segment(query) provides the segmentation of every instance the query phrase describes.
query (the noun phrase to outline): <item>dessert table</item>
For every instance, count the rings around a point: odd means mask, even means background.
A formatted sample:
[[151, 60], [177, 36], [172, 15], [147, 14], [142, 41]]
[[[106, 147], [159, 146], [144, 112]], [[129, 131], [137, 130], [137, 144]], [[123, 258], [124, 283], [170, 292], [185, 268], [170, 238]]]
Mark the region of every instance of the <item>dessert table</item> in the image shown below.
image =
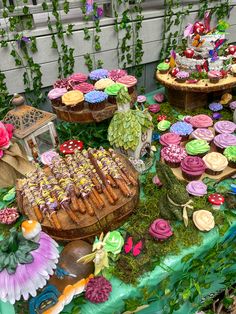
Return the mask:
[[[190, 246], [181, 250], [178, 254], [170, 254], [162, 258], [160, 262], [156, 264], [153, 270], [142, 275], [138, 281], [137, 285], [130, 284], [126, 284], [119, 279], [113, 276], [109, 280], [112, 285], [112, 291], [107, 302], [99, 304], [94, 304], [87, 301], [80, 302], [80, 297], [75, 298], [72, 303], [65, 307], [62, 313], [66, 314], [73, 313], [89, 314], [93, 313], [100, 314], [106, 314], [133, 313], [137, 310], [141, 314], [169, 314], [173, 313], [178, 314], [193, 314], [199, 309], [199, 305], [209, 296], [226, 288], [236, 281], [236, 258], [235, 254], [236, 244], [236, 213], [233, 211], [225, 211], [226, 215], [225, 220], [220, 227], [216, 227], [207, 233], [201, 232], [201, 244]], [[8, 303], [0, 302], [0, 314], [15, 314], [14, 307]], [[149, 103], [154, 103], [153, 97], [158, 91], [154, 91], [146, 95]], [[154, 165], [149, 171], [149, 173], [156, 173]], [[159, 149], [155, 157], [159, 161]], [[141, 189], [141, 198], [145, 200], [145, 197]]]

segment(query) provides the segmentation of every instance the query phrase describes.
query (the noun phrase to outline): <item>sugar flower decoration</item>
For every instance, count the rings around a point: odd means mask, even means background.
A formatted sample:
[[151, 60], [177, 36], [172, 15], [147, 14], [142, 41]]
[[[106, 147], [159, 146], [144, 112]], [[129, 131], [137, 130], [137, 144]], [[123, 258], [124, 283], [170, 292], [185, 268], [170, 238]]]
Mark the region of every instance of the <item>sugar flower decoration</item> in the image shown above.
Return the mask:
[[[0, 242], [0, 280], [1, 284], [0, 295], [0, 299], [5, 302], [7, 301], [13, 304], [23, 296], [24, 300], [28, 299], [30, 295], [34, 297], [36, 294], [37, 289], [45, 287], [47, 281], [55, 268], [58, 261], [59, 254], [57, 248], [57, 243], [46, 234], [43, 232], [40, 233], [40, 239], [36, 242], [26, 239], [21, 232], [17, 232], [16, 230], [12, 230], [9, 236]], [[29, 221], [23, 225], [29, 232], [33, 232], [37, 226], [36, 222]]]
[[0, 211], [0, 223], [4, 224], [8, 224], [8, 225], [13, 223], [18, 219], [19, 215], [19, 214], [16, 208], [6, 208]]
[[213, 104], [212, 102], [209, 106], [209, 109], [214, 112], [215, 112], [219, 111], [223, 109], [223, 105], [220, 103], [213, 102]]
[[102, 303], [108, 300], [109, 298], [110, 293], [112, 290], [112, 286], [110, 282], [105, 278], [103, 276], [100, 276], [90, 279], [87, 285], [85, 293], [85, 298], [91, 302], [94, 303]]

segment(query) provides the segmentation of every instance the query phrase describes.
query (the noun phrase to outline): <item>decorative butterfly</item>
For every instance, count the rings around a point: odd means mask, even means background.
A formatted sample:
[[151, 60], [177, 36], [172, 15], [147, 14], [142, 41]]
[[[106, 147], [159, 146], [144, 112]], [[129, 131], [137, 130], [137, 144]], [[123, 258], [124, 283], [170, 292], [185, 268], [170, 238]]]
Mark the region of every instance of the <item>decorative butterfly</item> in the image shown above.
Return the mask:
[[141, 239], [138, 243], [137, 242], [134, 246], [133, 243], [133, 239], [132, 237], [128, 237], [128, 238], [124, 246], [124, 252], [127, 254], [131, 252], [131, 250], [134, 257], [135, 257], [141, 254], [142, 249], [143, 247], [143, 243]]
[[196, 65], [196, 68], [198, 72], [202, 72], [203, 71], [208, 72], [209, 70], [208, 63], [206, 59], [204, 63], [202, 64], [204, 65]]
[[225, 43], [226, 39], [219, 39], [215, 41], [214, 44], [214, 49], [209, 51], [209, 55], [211, 56], [211, 62], [213, 62], [219, 59], [218, 55], [218, 51], [221, 46]]

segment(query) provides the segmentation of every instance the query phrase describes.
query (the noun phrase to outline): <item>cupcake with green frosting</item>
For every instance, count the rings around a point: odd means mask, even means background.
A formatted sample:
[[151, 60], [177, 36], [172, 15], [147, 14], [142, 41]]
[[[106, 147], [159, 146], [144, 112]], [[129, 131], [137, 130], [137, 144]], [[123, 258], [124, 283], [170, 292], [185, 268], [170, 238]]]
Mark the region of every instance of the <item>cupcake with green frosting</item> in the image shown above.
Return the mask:
[[229, 163], [227, 164], [232, 168], [236, 168], [236, 147], [235, 145], [233, 146], [229, 146], [225, 148], [224, 153], [223, 153], [226, 158], [227, 158]]
[[105, 88], [104, 92], [108, 95], [108, 101], [111, 103], [116, 104], [116, 97], [120, 89], [125, 86], [126, 85], [124, 85], [120, 83], [116, 83], [112, 85], [111, 85], [106, 88]]
[[169, 129], [171, 124], [170, 121], [166, 120], [161, 120], [158, 124], [157, 126], [159, 131], [162, 131], [163, 132]]
[[190, 155], [195, 156], [202, 157], [210, 150], [210, 146], [206, 140], [193, 140], [187, 143], [185, 148], [189, 156]]
[[169, 68], [169, 64], [164, 62], [163, 62], [159, 64], [158, 64], [157, 69], [157, 71], [158, 69], [161, 74], [166, 74], [168, 72]]

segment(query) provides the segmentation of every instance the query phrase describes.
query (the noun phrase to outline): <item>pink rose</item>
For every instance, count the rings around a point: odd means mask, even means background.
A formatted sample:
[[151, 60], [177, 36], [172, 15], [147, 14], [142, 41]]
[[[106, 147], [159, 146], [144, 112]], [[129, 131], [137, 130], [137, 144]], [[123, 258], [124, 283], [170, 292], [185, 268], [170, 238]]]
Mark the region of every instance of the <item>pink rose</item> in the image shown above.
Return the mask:
[[3, 156], [3, 150], [0, 149], [0, 160]]
[[164, 100], [164, 94], [160, 93], [155, 95], [153, 96], [155, 97], [153, 97], [155, 101], [159, 102], [157, 103], [162, 103]]
[[1, 121], [0, 124], [0, 149], [6, 149], [8, 148], [10, 144], [10, 140], [9, 137], [8, 132], [5, 127], [3, 123]]
[[153, 113], [156, 113], [160, 111], [160, 105], [158, 104], [151, 104], [150, 106], [149, 104], [148, 110]]
[[156, 219], [151, 225], [149, 229], [149, 234], [157, 240], [163, 241], [163, 240], [167, 239], [171, 236], [173, 235], [169, 222], [163, 219]]
[[13, 136], [13, 134], [14, 126], [12, 124], [4, 124], [6, 130], [7, 130], [9, 138], [10, 140]]

